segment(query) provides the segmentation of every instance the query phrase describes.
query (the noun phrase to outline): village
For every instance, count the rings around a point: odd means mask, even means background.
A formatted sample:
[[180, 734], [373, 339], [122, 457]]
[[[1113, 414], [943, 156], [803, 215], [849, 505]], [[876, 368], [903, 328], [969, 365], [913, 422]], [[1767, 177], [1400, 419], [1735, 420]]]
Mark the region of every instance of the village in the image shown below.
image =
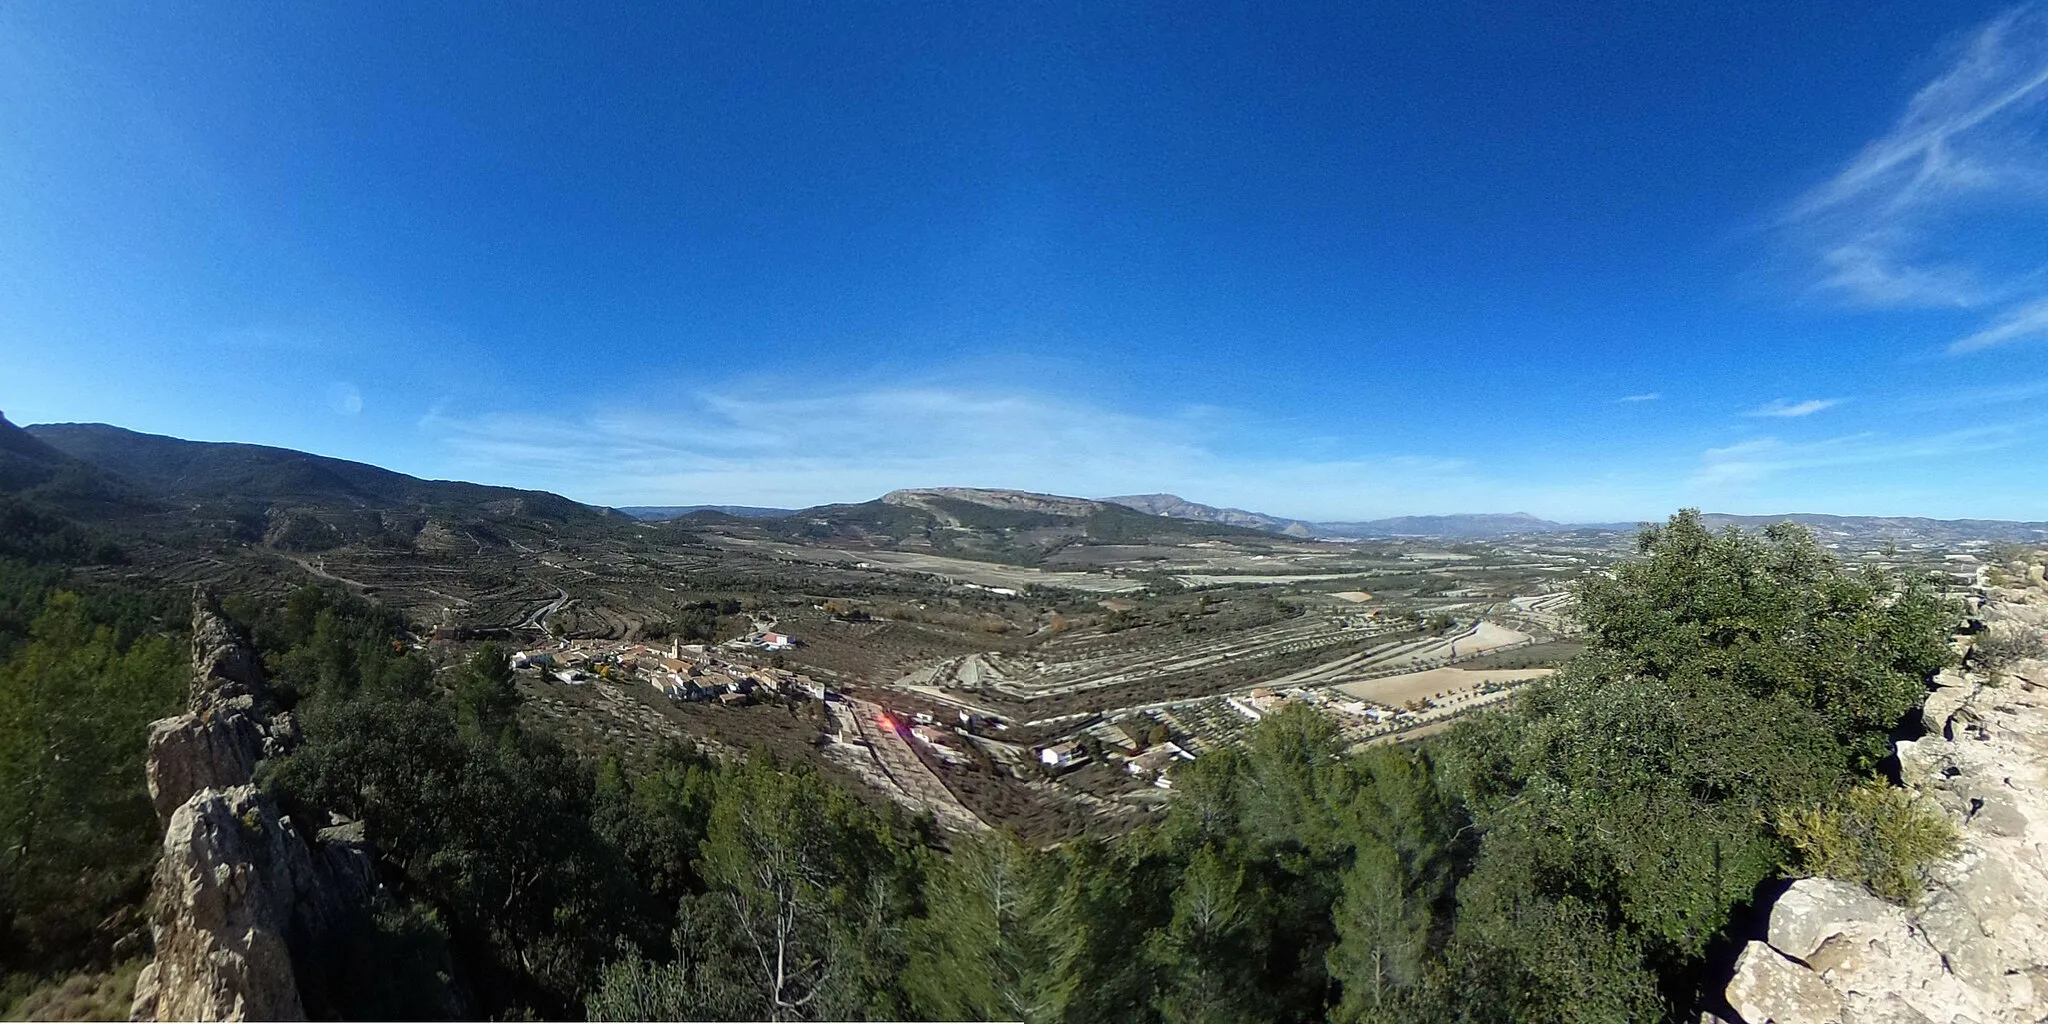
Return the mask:
[[636, 642], [584, 639], [563, 639], [554, 647], [518, 651], [511, 656], [512, 668], [536, 673], [551, 681], [573, 686], [600, 679], [619, 684], [638, 683], [649, 685], [671, 700], [739, 705], [754, 703], [758, 696], [826, 699], [827, 690], [808, 676], [772, 664], [765, 666], [733, 658], [740, 652], [780, 653], [796, 647], [795, 638], [763, 628], [722, 645], [686, 644], [674, 639], [666, 650]]

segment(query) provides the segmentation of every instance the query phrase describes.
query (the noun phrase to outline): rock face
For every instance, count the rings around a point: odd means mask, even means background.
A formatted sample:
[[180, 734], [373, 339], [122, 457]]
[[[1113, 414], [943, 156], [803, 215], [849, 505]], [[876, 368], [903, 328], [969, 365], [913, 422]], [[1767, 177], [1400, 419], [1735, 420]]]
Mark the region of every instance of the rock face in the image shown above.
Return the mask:
[[168, 822], [173, 812], [201, 789], [230, 787], [251, 783], [258, 760], [284, 751], [297, 741], [296, 724], [289, 714], [270, 715], [262, 704], [268, 692], [256, 653], [235, 634], [210, 597], [203, 595], [195, 601], [192, 647], [194, 674], [186, 714], [152, 723], [148, 733], [147, 783], [160, 820]]
[[[1856, 885], [1817, 877], [1796, 881], [1771, 908], [1766, 939], [1747, 943], [1726, 992], [1727, 1001], [1747, 1024], [1823, 1022], [2033, 1022], [2048, 1020], [2048, 803], [2048, 662], [2027, 659], [1994, 671], [1967, 658], [1965, 670], [1942, 672], [1923, 709], [1925, 737], [1897, 745], [1904, 784], [1939, 806], [1957, 825], [1963, 841], [1957, 855], [1931, 869], [1930, 889], [1911, 910], [1883, 902]], [[1988, 628], [2038, 629], [2048, 609], [2048, 591], [1983, 590], [1977, 612]]]
[[167, 829], [151, 902], [156, 958], [139, 976], [131, 1018], [138, 1020], [292, 1020], [306, 1017], [295, 969], [365, 910], [376, 888], [374, 863], [358, 829], [332, 828], [310, 838], [250, 781], [261, 758], [288, 750], [298, 735], [289, 715], [268, 713], [266, 688], [256, 654], [235, 635], [209, 596], [195, 600], [193, 631], [194, 678], [186, 714], [151, 724], [147, 769], [150, 792]]

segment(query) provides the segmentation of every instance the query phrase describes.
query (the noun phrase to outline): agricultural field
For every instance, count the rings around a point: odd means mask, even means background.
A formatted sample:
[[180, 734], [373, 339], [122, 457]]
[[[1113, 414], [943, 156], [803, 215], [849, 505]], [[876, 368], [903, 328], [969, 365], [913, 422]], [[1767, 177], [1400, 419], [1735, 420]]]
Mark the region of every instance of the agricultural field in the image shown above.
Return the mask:
[[[566, 681], [551, 671], [522, 671], [526, 713], [588, 751], [635, 762], [682, 740], [721, 754], [758, 750], [813, 763], [874, 798], [930, 815], [948, 831], [1006, 828], [1040, 841], [1126, 828], [1161, 812], [1177, 765], [1235, 744], [1260, 717], [1293, 702], [1317, 707], [1360, 743], [1406, 738], [1498, 699], [1575, 651], [1566, 587], [1612, 557], [1605, 544], [1544, 537], [1541, 547], [1418, 540], [1314, 541], [1210, 528], [1179, 536], [1143, 517], [1091, 514], [1091, 536], [1059, 535], [1037, 511], [972, 512], [944, 497], [918, 498], [933, 517], [909, 529], [903, 509], [859, 505], [818, 529], [706, 520], [496, 529], [430, 521], [409, 544], [361, 541], [310, 551], [260, 545], [137, 545], [135, 564], [91, 570], [109, 576], [137, 572], [265, 599], [306, 583], [348, 591], [395, 608], [439, 661], [454, 665], [483, 641], [533, 653], [598, 653], [610, 675]], [[749, 684], [746, 693], [681, 692], [652, 655], [685, 643], [709, 649], [713, 675]], [[772, 651], [747, 642], [767, 631], [793, 639]], [[1078, 756], [1048, 764], [1047, 749], [1072, 749]]]

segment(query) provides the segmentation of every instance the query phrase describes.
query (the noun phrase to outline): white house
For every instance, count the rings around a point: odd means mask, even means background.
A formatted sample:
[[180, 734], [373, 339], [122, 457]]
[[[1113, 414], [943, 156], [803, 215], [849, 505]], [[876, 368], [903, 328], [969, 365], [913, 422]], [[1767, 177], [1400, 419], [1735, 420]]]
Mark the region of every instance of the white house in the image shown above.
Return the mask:
[[1071, 741], [1066, 743], [1047, 746], [1040, 749], [1038, 753], [1039, 759], [1045, 765], [1058, 769], [1068, 768], [1087, 760], [1087, 754], [1079, 741]]

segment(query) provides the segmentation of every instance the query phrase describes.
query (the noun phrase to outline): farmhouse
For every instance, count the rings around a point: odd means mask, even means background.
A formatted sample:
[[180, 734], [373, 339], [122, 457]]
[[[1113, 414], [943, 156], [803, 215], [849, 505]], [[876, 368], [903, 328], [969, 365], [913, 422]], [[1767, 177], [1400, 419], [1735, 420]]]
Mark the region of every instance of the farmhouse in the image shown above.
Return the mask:
[[1072, 741], [1066, 743], [1047, 746], [1039, 749], [1038, 756], [1041, 763], [1053, 768], [1062, 770], [1080, 764], [1089, 758], [1080, 741]]
[[1144, 753], [1131, 758], [1126, 763], [1126, 770], [1129, 774], [1151, 778], [1154, 785], [1160, 788], [1171, 788], [1171, 771], [1180, 761], [1193, 760], [1195, 756], [1171, 741], [1153, 747]]

